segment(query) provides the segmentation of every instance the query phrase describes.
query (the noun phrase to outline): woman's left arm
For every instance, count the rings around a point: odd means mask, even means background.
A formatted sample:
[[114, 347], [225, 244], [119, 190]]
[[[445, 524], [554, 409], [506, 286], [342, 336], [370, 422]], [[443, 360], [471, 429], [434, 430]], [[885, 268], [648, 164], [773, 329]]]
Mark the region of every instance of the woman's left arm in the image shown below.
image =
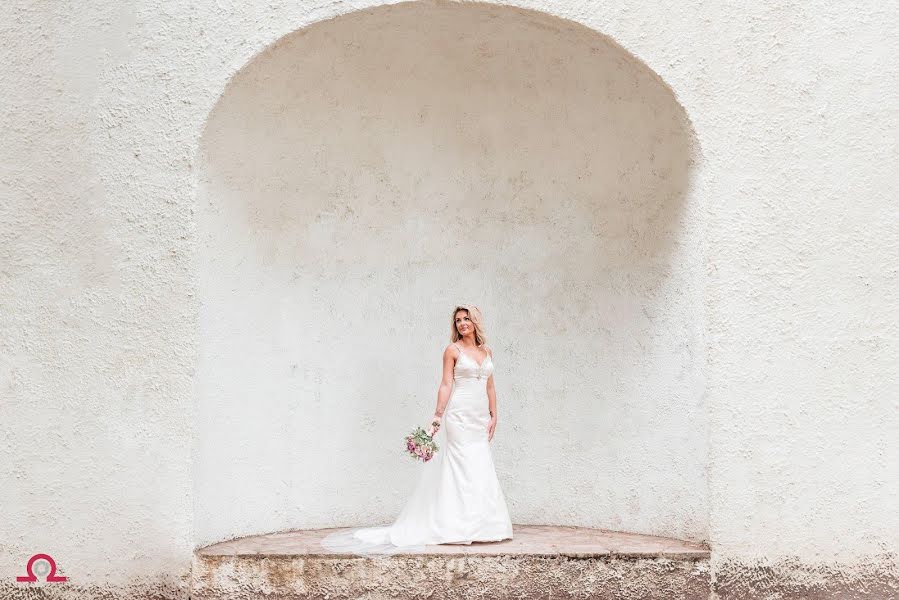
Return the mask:
[[[489, 403], [490, 420], [488, 426], [488, 441], [492, 440], [496, 426], [497, 420], [496, 395], [494, 381], [494, 375], [491, 373], [490, 377], [488, 378], [486, 387]], [[489, 351], [492, 359], [492, 351], [488, 347], [488, 353]]]

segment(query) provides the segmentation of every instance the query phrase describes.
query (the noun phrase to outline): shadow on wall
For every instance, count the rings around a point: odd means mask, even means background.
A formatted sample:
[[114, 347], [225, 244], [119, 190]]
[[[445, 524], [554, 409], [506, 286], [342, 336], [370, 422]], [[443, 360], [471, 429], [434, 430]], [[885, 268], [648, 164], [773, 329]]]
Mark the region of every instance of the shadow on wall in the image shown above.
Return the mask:
[[[407, 3], [351, 13], [298, 31], [269, 48], [234, 76], [209, 118], [201, 145], [198, 214], [201, 244], [200, 287], [202, 295], [197, 509], [199, 544], [258, 531], [390, 520], [401, 504], [415, 467], [398, 465], [397, 451], [384, 445], [430, 415], [453, 302], [470, 299], [484, 307], [497, 357], [497, 386], [504, 423], [495, 443], [498, 465], [515, 522], [587, 525], [693, 538], [705, 536], [705, 415], [701, 400], [699, 311], [694, 295], [701, 266], [694, 226], [684, 208], [695, 150], [689, 122], [671, 90], [642, 63], [596, 31], [540, 13], [476, 3]], [[351, 445], [334, 431], [352, 432]]]

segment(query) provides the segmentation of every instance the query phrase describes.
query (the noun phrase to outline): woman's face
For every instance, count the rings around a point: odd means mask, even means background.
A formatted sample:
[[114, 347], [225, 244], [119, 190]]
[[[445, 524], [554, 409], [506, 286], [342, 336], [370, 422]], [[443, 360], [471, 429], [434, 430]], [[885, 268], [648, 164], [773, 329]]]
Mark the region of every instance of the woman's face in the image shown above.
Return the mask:
[[468, 311], [461, 310], [456, 313], [455, 319], [455, 323], [458, 331], [461, 336], [474, 332], [474, 326], [470, 318]]

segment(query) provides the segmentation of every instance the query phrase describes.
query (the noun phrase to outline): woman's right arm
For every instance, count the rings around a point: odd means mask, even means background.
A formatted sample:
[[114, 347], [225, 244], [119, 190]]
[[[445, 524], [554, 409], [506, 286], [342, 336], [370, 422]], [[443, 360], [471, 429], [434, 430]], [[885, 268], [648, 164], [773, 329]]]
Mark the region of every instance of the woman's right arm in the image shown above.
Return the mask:
[[[441, 381], [438, 390], [437, 403], [432, 421], [441, 421], [443, 415], [451, 394], [454, 382], [454, 374], [455, 356], [452, 344], [448, 345], [443, 354], [443, 365]], [[439, 423], [434, 431], [439, 430]]]

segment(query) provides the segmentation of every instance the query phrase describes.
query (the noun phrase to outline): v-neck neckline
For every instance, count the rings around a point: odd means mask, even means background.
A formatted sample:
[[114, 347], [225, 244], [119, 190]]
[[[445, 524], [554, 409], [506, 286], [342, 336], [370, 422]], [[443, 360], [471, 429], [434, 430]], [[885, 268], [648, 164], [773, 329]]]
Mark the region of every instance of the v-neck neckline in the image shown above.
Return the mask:
[[460, 343], [456, 345], [460, 350], [460, 354], [464, 355], [477, 365], [479, 369], [483, 366], [490, 357], [489, 351], [487, 352], [483, 360], [479, 363], [472, 357], [467, 354], [464, 350]]

